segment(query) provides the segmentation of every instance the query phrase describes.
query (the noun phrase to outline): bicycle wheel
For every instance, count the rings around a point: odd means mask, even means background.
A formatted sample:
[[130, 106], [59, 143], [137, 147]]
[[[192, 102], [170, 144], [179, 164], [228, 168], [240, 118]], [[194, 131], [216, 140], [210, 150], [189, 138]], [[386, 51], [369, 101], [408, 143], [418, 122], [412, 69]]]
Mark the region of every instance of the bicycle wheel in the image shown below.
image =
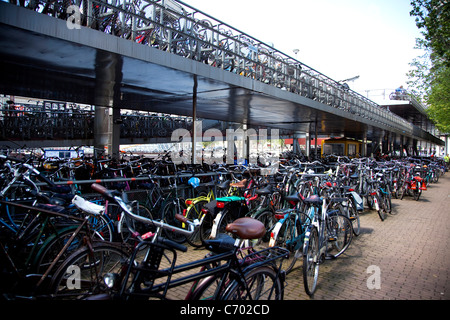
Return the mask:
[[418, 181], [416, 184], [416, 188], [413, 192], [413, 194], [414, 200], [418, 201], [422, 192], [421, 188], [422, 186], [422, 182]]
[[360, 233], [360, 217], [355, 205], [353, 201], [351, 200], [349, 200], [348, 205], [348, 214], [347, 212], [348, 217], [352, 223], [353, 232], [355, 236], [358, 236]]
[[398, 212], [393, 211], [392, 208], [392, 194], [388, 185], [386, 188], [385, 200], [385, 204], [386, 212], [392, 215], [394, 215]]
[[53, 276], [50, 286], [50, 292], [55, 299], [82, 299], [94, 294], [102, 293], [108, 291], [103, 281], [104, 275], [108, 273], [119, 273], [123, 261], [129, 258], [129, 255], [119, 247], [111, 243], [105, 242], [99, 242], [92, 245], [92, 250], [87, 247], [81, 248], [68, 257], [58, 269]]
[[377, 212], [381, 220], [384, 221], [386, 217], [386, 212], [384, 200], [380, 197], [378, 193], [373, 196], [375, 207], [376, 210], [377, 208]]
[[48, 238], [42, 245], [36, 255], [32, 264], [32, 270], [37, 273], [44, 273], [47, 269], [54, 261], [56, 257], [60, 254], [59, 258], [52, 270], [54, 270], [72, 253], [81, 247], [83, 242], [83, 238], [87, 235], [86, 230], [81, 230], [74, 238], [71, 244], [66, 249], [63, 253], [61, 251], [76, 230], [77, 226], [76, 225], [68, 227], [59, 230]]
[[262, 243], [267, 243], [270, 239], [270, 235], [273, 228], [277, 222], [274, 215], [272, 211], [268, 210], [259, 213], [252, 217], [260, 221], [264, 224], [266, 230], [266, 234], [261, 238]]
[[312, 226], [311, 228], [307, 230], [305, 237], [304, 247], [303, 264], [303, 279], [305, 291], [309, 296], [313, 295], [316, 289], [318, 279], [319, 271], [320, 258], [319, 249], [319, 240], [318, 233], [316, 228]]
[[[227, 233], [226, 230], [226, 226], [234, 221], [233, 214], [228, 209], [224, 209], [221, 213], [217, 215], [213, 222], [213, 228], [215, 228], [215, 234], [216, 238], [219, 234], [223, 234]], [[214, 224], [217, 223], [215, 227]]]
[[[201, 200], [192, 205], [187, 208], [185, 217], [190, 220], [192, 221], [196, 219], [200, 220], [202, 217], [202, 213], [201, 209], [202, 209], [204, 204], [209, 203], [205, 200]], [[196, 247], [201, 247], [203, 238], [201, 235], [202, 231], [200, 227], [197, 227], [191, 235], [187, 237], [187, 241], [191, 246]], [[202, 223], [203, 225], [203, 220]]]
[[[121, 218], [119, 223], [121, 227], [117, 229], [120, 230], [120, 237], [121, 241], [129, 243], [134, 245], [135, 240], [128, 227], [128, 225], [137, 232], [142, 235], [148, 232], [152, 232], [157, 229], [151, 225], [134, 220], [129, 218], [125, 216], [125, 217]], [[138, 215], [149, 219], [153, 219], [153, 216], [148, 208], [140, 204], [136, 205], [133, 205], [132, 212]]]
[[277, 272], [272, 268], [266, 266], [262, 266], [249, 270], [244, 276], [245, 284], [238, 280], [233, 280], [233, 281], [220, 299], [223, 300], [283, 300], [284, 292], [284, 286], [279, 276], [277, 276]]
[[[182, 214], [183, 208], [181, 199], [180, 201], [180, 207], [178, 207], [177, 199], [170, 199], [163, 208], [162, 211], [163, 221], [168, 224], [182, 229], [182, 223], [175, 218], [175, 214]], [[178, 243], [183, 243], [187, 241], [186, 236], [179, 233], [173, 232], [175, 231], [165, 229], [164, 234], [167, 238]]]
[[205, 214], [201, 223], [199, 227], [199, 235], [200, 239], [199, 241], [203, 243], [203, 240], [206, 240], [210, 238], [214, 221], [214, 219], [212, 215], [208, 213], [206, 214]]
[[212, 275], [198, 281], [195, 285], [195, 288], [192, 289], [187, 300], [214, 300], [217, 295], [217, 291], [220, 286], [222, 282], [222, 278], [221, 275]]
[[331, 244], [327, 248], [327, 256], [331, 256], [332, 258], [336, 258], [346, 251], [350, 245], [353, 237], [352, 223], [349, 218], [341, 214], [336, 214], [327, 217], [327, 228], [328, 244]]
[[298, 258], [301, 257], [302, 249], [302, 244], [297, 242], [301, 241], [300, 236], [302, 233], [302, 227], [299, 221], [295, 219], [295, 215], [290, 215], [282, 224], [279, 231], [276, 239], [275, 246], [283, 247], [289, 250], [290, 252], [289, 256], [283, 260], [282, 267], [285, 271], [287, 273], [291, 272]]
[[94, 234], [93, 236], [97, 237], [101, 240], [108, 241], [112, 242], [114, 239], [114, 230], [113, 221], [107, 217], [106, 217], [102, 215], [98, 216], [91, 216], [89, 219], [90, 227]]

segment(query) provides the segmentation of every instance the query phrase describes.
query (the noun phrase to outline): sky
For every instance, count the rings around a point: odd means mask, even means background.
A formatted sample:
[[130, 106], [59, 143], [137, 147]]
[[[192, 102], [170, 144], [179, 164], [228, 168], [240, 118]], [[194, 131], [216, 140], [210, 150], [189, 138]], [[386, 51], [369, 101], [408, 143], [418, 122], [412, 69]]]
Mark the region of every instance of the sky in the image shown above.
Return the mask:
[[[283, 0], [279, 1], [257, 0], [184, 0], [184, 2], [204, 12], [265, 43], [273, 43], [276, 49], [299, 60], [299, 61], [337, 81], [359, 76], [357, 80], [348, 83], [352, 89], [371, 98], [383, 89], [393, 90], [402, 84], [406, 89], [407, 73], [411, 68], [408, 63], [423, 53], [419, 50], [414, 48], [416, 39], [422, 34], [415, 24], [415, 19], [408, 14], [411, 10], [410, 0]], [[298, 55], [294, 54], [293, 49], [299, 49]]]

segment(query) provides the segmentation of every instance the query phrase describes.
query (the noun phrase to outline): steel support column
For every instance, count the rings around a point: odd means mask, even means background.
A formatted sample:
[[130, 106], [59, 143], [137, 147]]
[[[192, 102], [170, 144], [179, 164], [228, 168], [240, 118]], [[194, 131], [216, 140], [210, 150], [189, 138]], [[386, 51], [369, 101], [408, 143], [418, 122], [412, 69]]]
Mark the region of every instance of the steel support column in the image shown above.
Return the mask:
[[112, 157], [119, 158], [120, 122], [120, 109], [113, 110], [116, 101], [120, 100], [120, 84], [122, 80], [122, 57], [117, 54], [100, 50], [97, 50], [96, 58], [95, 71], [96, 78], [95, 85], [95, 97], [94, 146], [96, 152], [107, 147], [107, 154]]

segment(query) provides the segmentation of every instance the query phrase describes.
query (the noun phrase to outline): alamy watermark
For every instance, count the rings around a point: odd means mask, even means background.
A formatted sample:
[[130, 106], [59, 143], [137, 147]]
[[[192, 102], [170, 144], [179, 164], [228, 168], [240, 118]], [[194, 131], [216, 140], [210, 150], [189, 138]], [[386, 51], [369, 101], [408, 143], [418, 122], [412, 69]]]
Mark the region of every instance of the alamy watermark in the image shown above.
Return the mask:
[[[182, 128], [177, 129], [172, 132], [171, 139], [172, 142], [180, 142], [181, 148], [170, 151], [171, 160], [176, 164], [186, 163], [187, 164], [192, 164], [192, 152], [195, 152], [195, 159], [198, 159], [198, 163], [203, 163], [210, 164], [217, 163], [236, 164], [236, 160], [243, 159], [248, 160], [248, 164], [257, 164], [259, 162], [266, 165], [265, 174], [274, 174], [277, 170], [279, 166], [279, 149], [276, 145], [276, 141], [280, 139], [278, 129], [270, 129], [270, 131], [266, 129], [226, 129], [226, 134], [224, 138], [222, 131], [214, 128], [209, 129], [203, 132], [202, 129], [202, 121], [194, 121], [195, 128], [194, 132], [198, 132], [197, 137], [192, 137], [189, 130]], [[201, 146], [204, 142], [225, 143], [227, 149], [223, 149], [223, 155], [219, 155], [212, 153], [210, 157], [203, 157], [203, 147], [190, 149], [182, 147], [188, 145], [192, 147], [192, 138]], [[265, 150], [261, 153], [260, 158], [246, 154], [246, 148], [242, 146], [246, 143], [254, 143], [255, 141], [257, 145], [257, 150]], [[240, 144], [242, 148], [236, 148], [236, 143]], [[267, 150], [267, 145], [271, 146]]]
[[75, 5], [71, 5], [67, 7], [66, 13], [69, 15], [66, 21], [66, 25], [68, 29], [81, 29], [81, 12], [79, 7]]
[[77, 290], [81, 289], [81, 272], [80, 267], [79, 267], [75, 265], [70, 265], [66, 270], [66, 274], [68, 274], [68, 275], [66, 283], [67, 289], [72, 290]]
[[367, 268], [366, 273], [371, 274], [368, 278], [366, 282], [367, 288], [371, 290], [377, 289], [381, 289], [381, 270], [379, 266], [373, 265], [371, 265]]

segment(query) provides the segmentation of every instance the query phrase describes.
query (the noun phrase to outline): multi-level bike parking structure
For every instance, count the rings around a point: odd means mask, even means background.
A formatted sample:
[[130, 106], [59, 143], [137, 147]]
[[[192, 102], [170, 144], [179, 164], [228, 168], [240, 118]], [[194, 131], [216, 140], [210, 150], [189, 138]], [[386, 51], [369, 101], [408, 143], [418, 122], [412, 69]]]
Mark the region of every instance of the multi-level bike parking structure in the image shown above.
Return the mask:
[[350, 118], [357, 116], [403, 132], [413, 132], [415, 127], [405, 120], [323, 74], [265, 43], [260, 41], [249, 35], [183, 2], [174, 0], [137, 0], [133, 1], [115, 0], [64, 0], [58, 1], [43, 0], [39, 1], [21, 1], [20, 5], [38, 12], [65, 20], [70, 28], [81, 26], [92, 28], [119, 37], [194, 60], [280, 88], [344, 111]]

